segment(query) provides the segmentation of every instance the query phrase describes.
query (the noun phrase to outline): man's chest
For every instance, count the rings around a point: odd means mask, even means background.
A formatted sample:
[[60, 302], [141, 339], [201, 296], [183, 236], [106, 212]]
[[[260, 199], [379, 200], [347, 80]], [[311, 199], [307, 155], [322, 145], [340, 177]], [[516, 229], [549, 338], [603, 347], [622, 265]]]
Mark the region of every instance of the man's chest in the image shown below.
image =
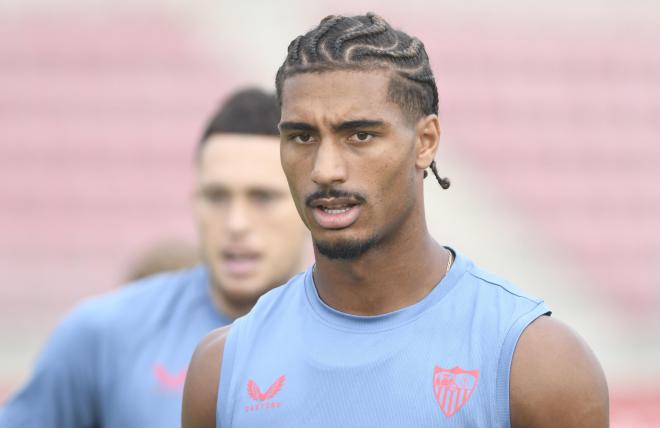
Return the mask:
[[440, 353], [436, 358], [405, 352], [387, 360], [363, 367], [332, 368], [315, 366], [303, 363], [276, 367], [269, 366], [268, 371], [248, 370], [236, 380], [232, 409], [232, 427], [264, 426], [281, 427], [311, 426], [318, 427], [422, 427], [433, 426], [442, 427], [489, 426], [493, 417], [494, 367], [478, 358], [458, 358]]

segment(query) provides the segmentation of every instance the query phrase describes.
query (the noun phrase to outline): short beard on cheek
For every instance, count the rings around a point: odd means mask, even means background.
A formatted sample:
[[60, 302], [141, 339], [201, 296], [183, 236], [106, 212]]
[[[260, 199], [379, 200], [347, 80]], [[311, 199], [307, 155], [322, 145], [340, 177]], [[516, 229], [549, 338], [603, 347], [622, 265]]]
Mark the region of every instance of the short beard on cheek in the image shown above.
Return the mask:
[[381, 240], [377, 235], [366, 240], [344, 240], [336, 242], [320, 241], [314, 241], [314, 245], [320, 254], [330, 259], [349, 260], [353, 260], [358, 258], [379, 244]]

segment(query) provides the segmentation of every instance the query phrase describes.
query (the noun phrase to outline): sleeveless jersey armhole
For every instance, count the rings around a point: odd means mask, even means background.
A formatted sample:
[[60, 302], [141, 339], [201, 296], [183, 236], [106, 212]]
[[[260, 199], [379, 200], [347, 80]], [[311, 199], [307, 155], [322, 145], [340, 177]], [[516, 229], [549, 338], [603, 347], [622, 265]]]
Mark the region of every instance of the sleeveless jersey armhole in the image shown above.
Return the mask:
[[510, 371], [514, 352], [518, 341], [522, 333], [528, 325], [541, 316], [547, 315], [551, 315], [551, 311], [546, 306], [542, 301], [530, 311], [522, 315], [512, 324], [507, 333], [503, 342], [498, 363], [496, 383], [496, 409], [498, 420], [498, 426], [509, 428], [511, 427], [510, 418], [510, 402], [509, 398], [510, 376]]
[[[216, 405], [216, 428], [229, 428], [234, 406], [233, 399], [230, 394], [233, 377], [235, 358], [237, 351], [237, 337], [240, 333], [240, 317], [232, 325], [226, 339], [221, 363], [220, 376], [220, 381], [218, 387], [218, 393]], [[229, 423], [222, 425], [221, 421], [225, 421]]]

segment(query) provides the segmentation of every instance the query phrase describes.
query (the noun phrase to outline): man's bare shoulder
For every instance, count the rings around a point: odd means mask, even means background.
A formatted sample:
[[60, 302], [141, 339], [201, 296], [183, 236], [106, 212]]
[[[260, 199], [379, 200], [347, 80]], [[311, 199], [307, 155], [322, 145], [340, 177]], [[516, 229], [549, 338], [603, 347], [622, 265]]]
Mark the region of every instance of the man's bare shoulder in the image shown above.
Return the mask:
[[601, 366], [593, 353], [584, 340], [564, 324], [553, 318], [542, 316], [528, 326], [519, 339], [513, 358], [510, 377], [510, 403], [512, 427], [609, 427], [609, 404], [607, 384]]
[[184, 391], [182, 415], [182, 427], [187, 428], [216, 428], [216, 420], [217, 392], [220, 379], [220, 371], [225, 343], [231, 326], [225, 326], [209, 333], [198, 345], [194, 353], [187, 373]]
[[198, 354], [201, 358], [205, 357], [222, 356], [225, 341], [230, 331], [231, 325], [227, 325], [216, 329], [207, 334], [200, 342], [195, 350], [195, 354]]

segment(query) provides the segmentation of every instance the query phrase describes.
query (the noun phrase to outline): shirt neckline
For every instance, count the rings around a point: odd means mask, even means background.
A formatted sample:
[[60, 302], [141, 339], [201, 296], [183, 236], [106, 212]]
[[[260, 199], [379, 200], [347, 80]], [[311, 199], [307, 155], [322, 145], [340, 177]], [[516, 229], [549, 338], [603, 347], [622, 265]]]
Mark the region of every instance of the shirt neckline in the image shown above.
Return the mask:
[[460, 253], [451, 248], [445, 247], [454, 254], [454, 261], [449, 271], [424, 298], [413, 304], [389, 313], [372, 316], [362, 316], [345, 313], [331, 307], [321, 300], [313, 279], [313, 265], [305, 272], [304, 281], [305, 294], [313, 312], [326, 323], [339, 328], [355, 331], [372, 332], [393, 329], [408, 323], [418, 317], [445, 297], [456, 285], [465, 272], [469, 269], [472, 262]]

